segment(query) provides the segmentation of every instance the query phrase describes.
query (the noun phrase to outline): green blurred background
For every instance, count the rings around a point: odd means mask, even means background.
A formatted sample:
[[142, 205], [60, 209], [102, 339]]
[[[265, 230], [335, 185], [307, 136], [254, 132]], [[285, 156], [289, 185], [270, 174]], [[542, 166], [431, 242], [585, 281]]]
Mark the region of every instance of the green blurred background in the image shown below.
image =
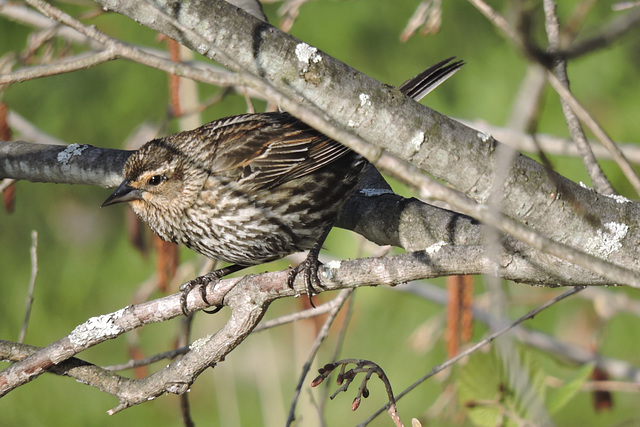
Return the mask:
[[[18, 182], [15, 214], [0, 208], [0, 339], [16, 340], [24, 315], [24, 304], [30, 273], [31, 230], [38, 230], [38, 273], [33, 310], [25, 342], [43, 346], [64, 336], [87, 318], [117, 310], [132, 302], [136, 289], [155, 272], [155, 254], [143, 255], [128, 241], [124, 206], [99, 209], [109, 191], [102, 188]], [[470, 3], [445, 0], [442, 9], [442, 25], [439, 33], [402, 42], [398, 38], [419, 1], [361, 0], [341, 1], [317, 0], [304, 5], [290, 33], [382, 82], [396, 85], [441, 59], [453, 56], [466, 60], [467, 66], [423, 102], [445, 115], [504, 125], [526, 69], [526, 60]], [[82, 143], [122, 149], [124, 140], [143, 122], [160, 123], [168, 132], [177, 130], [176, 120], [168, 120], [168, 75], [127, 61], [115, 61], [87, 70], [13, 85], [0, 94], [5, 103], [47, 133], [69, 143]], [[309, 320], [251, 336], [214, 370], [207, 371], [194, 383], [190, 394], [193, 417], [198, 425], [283, 425], [302, 364], [315, 334], [317, 324]], [[397, 393], [446, 358], [442, 332], [445, 316], [443, 307], [388, 288], [358, 289], [341, 357], [372, 359], [385, 369]], [[110, 417], [105, 412], [117, 404], [117, 399], [67, 378], [45, 375], [0, 399], [0, 425], [54, 426], [59, 425], [181, 425], [177, 396], [165, 396]], [[640, 40], [637, 30], [612, 46], [571, 62], [568, 70], [574, 92], [615, 141], [636, 142], [640, 129], [638, 117]], [[640, 364], [637, 340], [640, 334], [637, 317], [622, 314], [604, 322], [589, 302], [576, 298], [557, 305], [526, 325], [589, 348], [596, 341], [602, 354]], [[415, 416], [426, 425], [472, 425], [463, 405], [442, 398], [475, 375], [461, 364], [424, 384], [398, 403], [405, 425]], [[118, 364], [127, 361], [129, 344], [135, 342], [147, 356], [173, 347], [181, 320], [151, 326], [90, 349], [78, 356], [95, 364]], [[589, 393], [580, 393], [552, 417], [558, 425], [640, 425], [636, 393], [615, 392], [613, 410], [595, 413]], [[370, 382], [371, 394], [355, 413], [350, 410], [356, 387], [326, 404], [327, 425], [355, 425], [385, 402], [384, 388], [375, 378]], [[127, 42], [164, 49], [155, 33], [118, 15], [107, 14], [83, 21]], [[510, 283], [506, 287], [513, 317], [522, 314], [559, 291]], [[334, 229], [326, 246], [326, 255], [345, 258], [369, 255], [374, 249], [353, 233]], [[579, 368], [537, 351], [520, 348], [535, 374], [570, 379]], [[31, 29], [0, 16], [0, 54], [24, 49]], [[538, 131], [563, 137], [568, 134], [557, 98], [548, 90]], [[310, 401], [311, 392], [317, 402], [325, 392], [325, 384], [310, 392], [311, 374], [301, 395], [298, 425], [317, 425], [317, 415]], [[202, 113], [204, 121], [247, 111], [243, 96], [232, 95]], [[581, 34], [590, 35], [615, 16], [610, 1], [595, 2]], [[576, 181], [590, 182], [579, 160], [563, 157], [551, 157], [558, 172]], [[224, 311], [216, 316], [196, 315], [193, 339], [215, 332], [229, 314]], [[636, 198], [615, 165], [603, 161], [605, 171], [619, 193]], [[299, 299], [280, 300], [269, 309], [268, 318], [302, 309]], [[337, 326], [316, 359], [320, 365], [331, 360], [337, 341]], [[559, 6], [560, 20], [566, 23], [579, 1], [562, 1]], [[278, 3], [264, 5], [273, 25], [279, 23]], [[60, 6], [76, 15], [96, 6], [89, 4]], [[493, 1], [494, 6], [508, 17], [512, 3]], [[199, 85], [201, 100], [220, 89]], [[182, 248], [180, 260], [195, 260], [197, 255]], [[482, 337], [487, 328], [476, 322], [474, 340]], [[384, 414], [372, 425], [391, 425]], [[475, 294], [483, 294], [482, 280], [476, 280]], [[286, 259], [267, 268], [287, 268]], [[405, 187], [393, 183], [397, 191], [409, 194]], [[441, 402], [441, 409], [431, 408], [435, 401]], [[443, 287], [444, 279], [431, 282]], [[537, 26], [542, 29], [542, 11]]]

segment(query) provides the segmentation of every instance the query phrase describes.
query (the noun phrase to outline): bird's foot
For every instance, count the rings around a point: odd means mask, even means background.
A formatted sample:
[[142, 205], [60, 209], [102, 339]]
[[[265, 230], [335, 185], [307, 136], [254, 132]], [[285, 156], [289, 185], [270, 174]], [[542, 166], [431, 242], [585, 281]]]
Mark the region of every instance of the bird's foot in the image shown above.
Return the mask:
[[[206, 288], [209, 284], [214, 283], [214, 286], [221, 278], [227, 274], [223, 268], [218, 270], [215, 270], [187, 282], [180, 286], [181, 296], [180, 300], [181, 304], [181, 310], [185, 316], [189, 316], [187, 309], [187, 299], [188, 295], [194, 288], [198, 288], [201, 298], [206, 304], [210, 304], [206, 296]], [[214, 314], [221, 310], [223, 306], [220, 305], [215, 307], [211, 310], [203, 310], [205, 313]]]
[[311, 253], [314, 251], [311, 251], [305, 260], [289, 272], [287, 283], [290, 288], [293, 289], [295, 280], [299, 273], [303, 273], [306, 293], [309, 299], [311, 306], [315, 308], [315, 304], [313, 303], [312, 296], [318, 293], [318, 290], [324, 289], [323, 288], [318, 277], [318, 269], [322, 264], [318, 259], [317, 254]]

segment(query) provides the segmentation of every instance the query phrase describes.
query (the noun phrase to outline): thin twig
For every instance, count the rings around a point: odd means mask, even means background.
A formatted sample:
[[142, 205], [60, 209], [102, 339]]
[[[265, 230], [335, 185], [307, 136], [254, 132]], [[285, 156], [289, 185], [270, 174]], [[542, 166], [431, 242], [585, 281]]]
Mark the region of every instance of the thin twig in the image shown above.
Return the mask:
[[[626, 379], [640, 383], [640, 370], [628, 362], [595, 354], [590, 350], [577, 345], [567, 343], [545, 333], [530, 329], [520, 324], [512, 330], [520, 342], [527, 346], [544, 352], [564, 362], [570, 362], [576, 364], [594, 363], [596, 367], [606, 372], [609, 376]], [[395, 287], [394, 291], [406, 292], [424, 299], [444, 306], [447, 302], [447, 296], [445, 291], [437, 286], [422, 282], [412, 282], [404, 286]], [[607, 296], [604, 288], [589, 287], [588, 289], [579, 293], [577, 297], [591, 299], [595, 298], [600, 301], [610, 298], [618, 299], [617, 296], [622, 296], [621, 292], [610, 292]], [[485, 307], [475, 304], [473, 308], [474, 318], [488, 325], [495, 324], [499, 321], [487, 311]], [[635, 305], [627, 306], [632, 301], [620, 301], [623, 306], [619, 309], [638, 316]], [[596, 290], [601, 291], [593, 295], [589, 298], [589, 294]], [[618, 313], [614, 309], [611, 314]]]
[[339, 294], [337, 297], [316, 307], [285, 315], [280, 316], [276, 318], [261, 322], [253, 331], [253, 333], [263, 331], [272, 328], [310, 318], [319, 316], [333, 311], [344, 303]]
[[[580, 390], [585, 392], [602, 391], [624, 392], [631, 393], [640, 393], [640, 384], [638, 383], [618, 381], [602, 380], [598, 380], [596, 381], [589, 381], [582, 384]], [[546, 385], [555, 388], [561, 388], [566, 382], [560, 379], [552, 377], [547, 377], [545, 380]]]
[[107, 49], [97, 52], [85, 52], [66, 60], [54, 63], [25, 68], [6, 74], [0, 74], [0, 85], [16, 83], [67, 73], [92, 67], [118, 58], [118, 55], [112, 49]]
[[[493, 125], [481, 120], [467, 120], [456, 117], [456, 120], [469, 127], [480, 130], [500, 141], [519, 151], [536, 153], [539, 149], [549, 154], [561, 156], [579, 157], [580, 156], [574, 143], [569, 139], [560, 137], [553, 135], [540, 133], [532, 134], [512, 128]], [[631, 143], [617, 144], [626, 157], [634, 164], [640, 164], [640, 148], [637, 144]], [[612, 157], [609, 151], [596, 141], [589, 141], [592, 150], [598, 159], [605, 160], [610, 160]]]
[[640, 195], [640, 179], [634, 170], [624, 154], [615, 143], [599, 125], [588, 112], [553, 73], [548, 72], [547, 77], [551, 85], [559, 95], [602, 144], [607, 148], [622, 171], [634, 188], [636, 193]]
[[36, 230], [32, 230], [31, 235], [32, 243], [30, 251], [31, 259], [31, 272], [26, 303], [25, 318], [21, 328], [18, 340], [19, 343], [23, 343], [25, 337], [34, 299], [34, 291], [36, 276], [37, 278], [38, 268], [37, 248], [38, 240], [38, 234]]
[[32, 123], [19, 114], [12, 110], [9, 113], [8, 118], [8, 122], [12, 129], [18, 133], [22, 138], [32, 143], [46, 144], [51, 145], [67, 145], [66, 143], [44, 132], [38, 128]]
[[352, 293], [353, 289], [343, 289], [335, 299], [341, 301], [331, 311], [322, 326], [315, 339], [308, 356], [302, 368], [299, 380], [291, 403], [286, 425], [290, 427], [295, 420], [295, 411], [302, 387], [320, 346], [324, 340], [328, 335], [329, 330], [342, 306]]
[[152, 356], [141, 359], [130, 360], [124, 363], [120, 364], [103, 366], [103, 369], [114, 372], [146, 366], [162, 360], [170, 360], [174, 359], [178, 356], [184, 354], [189, 351], [189, 346], [187, 345], [175, 349], [159, 353]]
[[[596, 158], [588, 142], [583, 129], [577, 117], [564, 99], [561, 99], [561, 105], [572, 139], [577, 147], [587, 171], [595, 188], [599, 193], [608, 195], [615, 194], [613, 187], [604, 174], [598, 163]], [[560, 49], [560, 26], [556, 11], [556, 6], [554, 0], [544, 0], [543, 2], [545, 13], [545, 26], [549, 43], [549, 47], [548, 51], [553, 54]], [[566, 89], [569, 90], [569, 81], [567, 71], [567, 61], [564, 59], [557, 59], [554, 64], [554, 72], [556, 76]]]
[[[187, 349], [183, 354], [190, 350], [190, 346], [187, 344], [190, 342], [194, 316], [185, 316], [181, 321], [181, 331], [179, 336], [177, 345], [181, 347], [175, 350]], [[192, 427], [195, 425], [190, 409], [189, 393], [180, 394], [179, 401], [180, 399], [180, 408], [183, 424], [187, 427]]]
[[[182, 354], [186, 354], [190, 349], [191, 336], [195, 315], [190, 315], [181, 319], [181, 326], [176, 345], [179, 347], [175, 351], [185, 349], [187, 350]], [[187, 427], [191, 427], [195, 425], [190, 409], [189, 393], [180, 394], [180, 411], [183, 423]], [[218, 263], [208, 258], [207, 260], [201, 268], [198, 277], [213, 269], [215, 264]]]
[[[607, 149], [611, 152], [612, 156], [636, 191], [640, 195], [640, 179], [631, 166], [622, 152], [584, 108], [580, 104], [571, 93], [557, 77], [552, 73], [548, 71], [547, 76], [550, 83], [564, 102], [566, 102], [573, 111]], [[503, 32], [508, 38], [524, 48], [524, 44], [521, 38], [503, 17], [482, 0], [468, 0]], [[539, 62], [543, 59], [538, 55], [533, 55]]]
[[[336, 346], [332, 355], [331, 360], [337, 360], [341, 352], [342, 347], [345, 341], [347, 334], [347, 327], [350, 323], [351, 318], [353, 313], [353, 309], [355, 298], [355, 293], [349, 300], [347, 309], [345, 319], [341, 328], [338, 336], [336, 340]], [[320, 413], [324, 412], [321, 409], [321, 408], [325, 406], [328, 398], [329, 398], [329, 389], [327, 384], [323, 394], [322, 399], [319, 404], [320, 405]]]
[[212, 67], [202, 64], [197, 67], [186, 63], [177, 63], [166, 58], [151, 54], [137, 47], [126, 44], [101, 32], [95, 27], [88, 27], [50, 4], [40, 0], [26, 0], [30, 5], [49, 17], [72, 28], [87, 37], [100, 43], [109, 51], [119, 56], [169, 73], [220, 86], [235, 86], [239, 84], [239, 80], [237, 74], [227, 71], [217, 70]]
[[577, 42], [568, 48], [556, 52], [557, 57], [568, 59], [576, 58], [592, 52], [598, 49], [609, 48], [616, 41], [634, 30], [638, 30], [640, 21], [640, 9], [636, 9], [623, 16], [617, 17], [613, 20], [603, 29], [601, 33], [587, 39]]
[[507, 20], [483, 0], [468, 0], [477, 9], [491, 22], [507, 36], [512, 41], [518, 45], [522, 45], [522, 40], [516, 31], [512, 27]]
[[[513, 130], [524, 131], [530, 134], [534, 132], [539, 120], [541, 113], [543, 96], [545, 92], [546, 82], [545, 69], [537, 64], [528, 64], [526, 72], [521, 82], [517, 93], [514, 99], [510, 115], [504, 127]], [[496, 139], [509, 145], [508, 142], [494, 135]]]

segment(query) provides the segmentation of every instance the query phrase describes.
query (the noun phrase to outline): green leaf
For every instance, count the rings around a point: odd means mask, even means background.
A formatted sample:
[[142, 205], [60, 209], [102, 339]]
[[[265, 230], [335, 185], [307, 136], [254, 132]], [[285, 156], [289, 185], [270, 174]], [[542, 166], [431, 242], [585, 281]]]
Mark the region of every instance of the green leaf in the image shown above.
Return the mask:
[[501, 417], [502, 411], [500, 407], [502, 374], [499, 365], [499, 361], [493, 351], [487, 353], [477, 352], [471, 356], [466, 364], [461, 369], [458, 381], [458, 395], [460, 403], [468, 408], [469, 419], [477, 426], [496, 426]]
[[566, 405], [578, 392], [582, 386], [591, 375], [594, 367], [594, 363], [589, 363], [580, 368], [577, 372], [549, 397], [548, 409], [550, 413], [556, 413]]

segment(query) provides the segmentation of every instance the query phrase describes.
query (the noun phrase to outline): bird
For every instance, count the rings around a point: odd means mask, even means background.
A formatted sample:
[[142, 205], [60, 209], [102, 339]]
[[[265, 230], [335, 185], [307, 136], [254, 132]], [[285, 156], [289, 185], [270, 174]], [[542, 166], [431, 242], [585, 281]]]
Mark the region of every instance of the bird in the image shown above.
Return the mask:
[[[182, 312], [188, 317], [187, 296], [192, 289], [199, 287], [201, 297], [207, 303], [205, 286], [241, 269], [282, 258], [293, 253], [309, 251], [304, 261], [290, 271], [286, 282], [291, 289], [298, 274], [303, 272], [306, 292], [310, 299], [320, 288], [318, 254], [343, 205], [357, 187], [368, 163], [362, 156], [285, 112], [277, 111], [236, 115], [216, 120], [194, 129], [151, 140], [132, 154], [124, 165], [122, 182], [103, 203], [101, 207], [127, 202], [139, 218], [164, 240], [184, 245], [202, 255], [231, 264], [189, 281], [180, 287]], [[460, 69], [465, 63], [452, 57], [435, 64], [400, 86], [399, 90], [418, 101]]]

